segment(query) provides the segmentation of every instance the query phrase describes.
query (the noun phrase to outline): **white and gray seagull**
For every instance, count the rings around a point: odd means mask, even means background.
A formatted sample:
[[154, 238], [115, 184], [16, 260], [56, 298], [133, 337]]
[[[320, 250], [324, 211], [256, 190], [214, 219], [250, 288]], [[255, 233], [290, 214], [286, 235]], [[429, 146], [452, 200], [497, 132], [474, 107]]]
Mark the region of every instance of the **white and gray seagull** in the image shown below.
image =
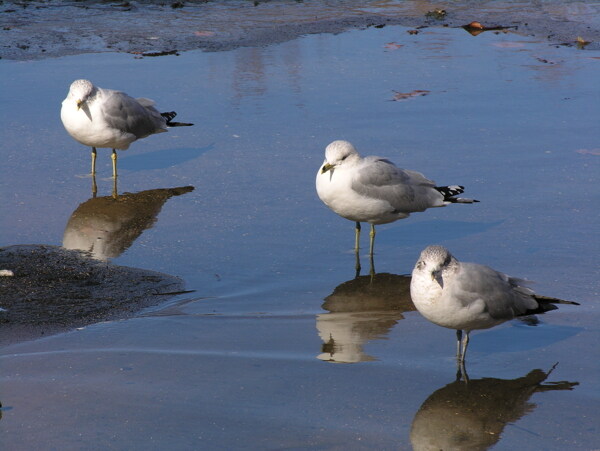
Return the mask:
[[173, 122], [176, 112], [160, 113], [154, 106], [154, 101], [146, 98], [133, 98], [123, 92], [96, 87], [88, 80], [80, 79], [74, 81], [70, 86], [69, 93], [62, 103], [61, 114], [61, 119], [66, 130], [74, 139], [84, 145], [92, 147], [92, 175], [95, 174], [96, 148], [112, 148], [112, 155], [113, 177], [117, 177], [117, 156], [116, 149], [126, 150], [132, 142], [150, 135], [168, 131], [168, 127], [177, 126], [190, 126], [194, 124]]
[[517, 317], [547, 312], [559, 308], [554, 304], [563, 304], [580, 305], [575, 302], [537, 295], [527, 286], [530, 282], [504, 274], [484, 265], [473, 263], [459, 262], [444, 246], [432, 245], [423, 250], [413, 270], [410, 288], [412, 301], [419, 312], [428, 320], [440, 326], [457, 330], [457, 361], [463, 366], [469, 340], [469, 333], [473, 330], [490, 328]]
[[414, 212], [421, 212], [433, 207], [443, 207], [452, 203], [474, 203], [478, 200], [454, 197], [464, 192], [464, 187], [459, 185], [445, 186], [438, 186], [419, 172], [399, 168], [390, 161], [376, 156], [361, 157], [351, 143], [343, 140], [336, 140], [328, 145], [325, 152], [325, 159], [316, 175], [316, 189], [320, 199], [337, 214], [356, 223], [355, 232], [355, 250], [358, 254], [361, 222], [367, 222], [371, 224], [370, 237], [370, 255], [373, 255], [375, 232], [375, 225], [390, 223], [407, 217]]

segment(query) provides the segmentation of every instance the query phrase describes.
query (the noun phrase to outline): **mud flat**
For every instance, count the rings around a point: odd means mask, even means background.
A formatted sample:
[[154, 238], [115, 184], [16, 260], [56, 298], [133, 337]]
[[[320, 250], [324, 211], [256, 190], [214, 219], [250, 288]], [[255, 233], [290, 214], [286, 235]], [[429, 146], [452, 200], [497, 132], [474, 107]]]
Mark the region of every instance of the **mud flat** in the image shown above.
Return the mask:
[[0, 346], [53, 334], [105, 320], [129, 317], [142, 309], [164, 301], [183, 289], [183, 281], [179, 278], [156, 272], [121, 266], [88, 258], [76, 251], [69, 251], [56, 246], [42, 245], [23, 245], [0, 248], [0, 268], [11, 271], [15, 275], [0, 277], [0, 339]]
[[[215, 1], [187, 2], [157, 1], [105, 2], [85, 0], [55, 3], [46, 1], [4, 1], [0, 6], [0, 58], [22, 60], [95, 52], [119, 51], [148, 56], [174, 55], [181, 51], [200, 49], [211, 51], [228, 50], [245, 46], [262, 46], [291, 40], [303, 35], [319, 33], [338, 33], [349, 29], [395, 25], [414, 27], [459, 27], [476, 21], [487, 27], [503, 26], [518, 34], [538, 37], [558, 45], [577, 45], [579, 37], [585, 48], [600, 49], [600, 6], [577, 2], [546, 2], [542, 4], [516, 1], [502, 3], [487, 1], [474, 3], [405, 1], [401, 2], [327, 1], [272, 1], [266, 2], [242, 0], [222, 2]], [[431, 14], [439, 10], [443, 14]]]

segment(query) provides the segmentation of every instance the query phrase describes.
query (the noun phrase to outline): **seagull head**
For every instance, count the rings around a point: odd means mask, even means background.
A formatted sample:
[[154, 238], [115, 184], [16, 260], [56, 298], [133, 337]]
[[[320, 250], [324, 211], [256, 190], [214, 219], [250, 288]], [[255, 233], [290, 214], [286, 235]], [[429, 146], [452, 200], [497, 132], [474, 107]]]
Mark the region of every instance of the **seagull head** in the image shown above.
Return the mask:
[[359, 159], [360, 157], [354, 146], [350, 142], [342, 140], [336, 140], [328, 145], [325, 152], [325, 162], [321, 170], [322, 174], [332, 170], [344, 163], [348, 161], [353, 161]]
[[452, 254], [445, 247], [438, 245], [430, 245], [422, 251], [420, 256], [417, 262], [416, 267], [418, 270], [423, 271], [430, 275], [432, 281], [435, 280], [441, 285], [443, 284], [442, 277], [441, 278], [443, 270], [446, 269], [453, 259]]
[[69, 94], [75, 101], [78, 110], [82, 107], [95, 90], [94, 85], [88, 80], [80, 79], [73, 82], [70, 87]]

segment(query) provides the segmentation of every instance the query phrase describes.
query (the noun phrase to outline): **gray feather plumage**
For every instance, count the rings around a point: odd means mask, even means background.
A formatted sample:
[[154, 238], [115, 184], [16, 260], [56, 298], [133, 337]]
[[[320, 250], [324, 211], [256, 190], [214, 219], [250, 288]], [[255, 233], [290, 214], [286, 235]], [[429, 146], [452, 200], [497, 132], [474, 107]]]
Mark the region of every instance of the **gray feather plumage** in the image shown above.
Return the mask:
[[433, 181], [426, 178], [420, 173], [399, 168], [390, 161], [376, 157], [365, 157], [363, 161], [363, 167], [359, 170], [351, 186], [357, 193], [375, 199], [387, 201], [394, 211], [409, 213], [417, 211], [423, 211], [428, 208], [442, 205], [443, 197], [440, 193], [433, 189], [435, 185]]
[[138, 140], [152, 134], [161, 132], [166, 130], [166, 119], [161, 116], [159, 111], [154, 108], [154, 102], [145, 98], [134, 99], [123, 92], [105, 89], [100, 89], [100, 94], [103, 100], [101, 104], [101, 110], [106, 123], [113, 128], [124, 132], [133, 134]]
[[450, 288], [450, 293], [465, 306], [469, 305], [484, 296], [487, 311], [494, 320], [508, 320], [524, 314], [529, 310], [537, 309], [538, 304], [533, 297], [533, 291], [524, 284], [528, 283], [522, 279], [514, 278], [483, 265], [472, 263], [460, 263], [460, 268], [453, 278]]

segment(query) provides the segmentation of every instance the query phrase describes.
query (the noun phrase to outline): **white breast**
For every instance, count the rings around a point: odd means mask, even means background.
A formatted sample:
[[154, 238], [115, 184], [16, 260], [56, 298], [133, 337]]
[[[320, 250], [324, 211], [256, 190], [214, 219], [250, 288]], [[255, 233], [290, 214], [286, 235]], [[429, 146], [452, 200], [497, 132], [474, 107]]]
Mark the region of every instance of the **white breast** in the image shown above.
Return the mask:
[[360, 194], [352, 189], [352, 178], [349, 172], [341, 168], [336, 168], [332, 171], [321, 173], [321, 169], [317, 172], [316, 181], [316, 188], [319, 198], [331, 209], [336, 213], [341, 216], [352, 221], [363, 222], [369, 222], [375, 224], [385, 224], [407, 216], [394, 213], [389, 203], [385, 201], [367, 197]]
[[62, 102], [61, 115], [61, 119], [66, 130], [74, 139], [82, 144], [90, 147], [105, 148], [113, 148], [123, 150], [127, 149], [132, 142], [136, 140], [136, 136], [130, 133], [121, 131], [107, 125], [99, 111], [92, 106], [91, 109], [84, 105], [80, 109], [74, 100], [67, 98]]

